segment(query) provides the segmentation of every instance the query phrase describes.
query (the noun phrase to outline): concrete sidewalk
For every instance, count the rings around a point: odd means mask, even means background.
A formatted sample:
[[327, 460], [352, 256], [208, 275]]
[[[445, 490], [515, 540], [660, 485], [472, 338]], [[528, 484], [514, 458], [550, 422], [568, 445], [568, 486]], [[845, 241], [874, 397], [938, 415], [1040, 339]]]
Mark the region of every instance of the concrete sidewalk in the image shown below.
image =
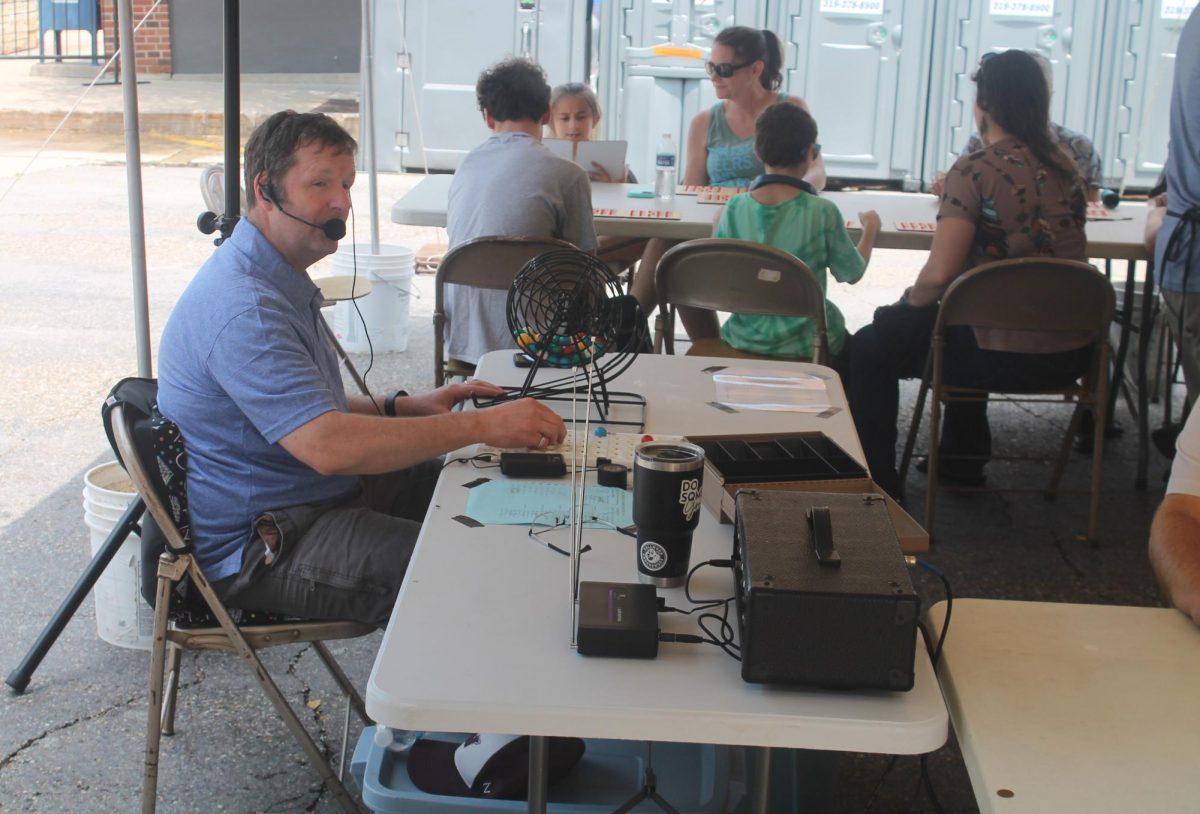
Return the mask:
[[[124, 84], [113, 84], [111, 69], [91, 88], [85, 87], [102, 69], [85, 61], [59, 64], [22, 60], [0, 60], [0, 130], [50, 133], [74, 107], [63, 131], [96, 135], [118, 135], [124, 132]], [[143, 138], [173, 136], [220, 144], [224, 123], [224, 89], [221, 75], [172, 76], [151, 74], [139, 76], [138, 93], [139, 120]], [[244, 136], [269, 113], [287, 108], [328, 113], [354, 134], [358, 135], [359, 83], [357, 74], [243, 75], [240, 85], [241, 107], [241, 129]]]

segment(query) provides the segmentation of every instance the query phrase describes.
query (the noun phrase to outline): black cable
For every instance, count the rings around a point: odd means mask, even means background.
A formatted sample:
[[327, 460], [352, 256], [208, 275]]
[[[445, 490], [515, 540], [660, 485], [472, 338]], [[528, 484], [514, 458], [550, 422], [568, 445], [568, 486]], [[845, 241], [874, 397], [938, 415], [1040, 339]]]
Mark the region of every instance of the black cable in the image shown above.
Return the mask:
[[944, 810], [937, 796], [932, 784], [932, 780], [928, 768], [927, 753], [920, 755], [920, 770], [921, 781], [924, 787], [935, 812], [939, 814], [943, 814]]
[[[950, 624], [953, 604], [953, 594], [949, 580], [941, 570], [927, 561], [917, 558], [914, 563], [939, 578], [943, 585], [946, 603], [946, 611], [941, 630], [936, 645], [930, 651], [931, 663], [935, 672], [937, 671]], [[927, 638], [927, 648], [929, 643]]]
[[364, 387], [367, 391], [366, 395], [370, 398], [378, 413], [382, 418], [383, 414], [370, 391], [367, 385], [367, 377], [373, 368], [374, 360], [373, 344], [366, 323], [365, 318], [362, 314], [355, 297], [358, 275], [356, 244], [353, 237], [356, 232], [355, 210], [351, 203], [350, 211], [351, 231], [352, 281], [350, 301], [356, 313], [363, 328], [363, 332], [368, 344], [368, 364], [361, 376]]
[[863, 814], [868, 814], [873, 805], [886, 778], [894, 768], [899, 758], [899, 755], [893, 755], [877, 781], [863, 809]]
[[[449, 458], [444, 461], [441, 468], [444, 469], [453, 464], [460, 463], [470, 463], [474, 468], [483, 469], [499, 468], [499, 463], [494, 461], [494, 456], [489, 453], [485, 453], [469, 457]], [[487, 465], [481, 465], [482, 462]]]

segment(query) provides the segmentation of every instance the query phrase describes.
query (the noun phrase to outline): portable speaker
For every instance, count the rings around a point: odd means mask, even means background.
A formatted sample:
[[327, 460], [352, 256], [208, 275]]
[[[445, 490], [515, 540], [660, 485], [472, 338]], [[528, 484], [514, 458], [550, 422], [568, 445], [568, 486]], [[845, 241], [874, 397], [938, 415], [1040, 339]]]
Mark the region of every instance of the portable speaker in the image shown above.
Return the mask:
[[810, 685], [824, 688], [906, 690], [912, 689], [919, 605], [885, 502], [879, 494], [846, 494], [742, 490], [736, 496], [734, 560], [743, 679], [748, 682]]

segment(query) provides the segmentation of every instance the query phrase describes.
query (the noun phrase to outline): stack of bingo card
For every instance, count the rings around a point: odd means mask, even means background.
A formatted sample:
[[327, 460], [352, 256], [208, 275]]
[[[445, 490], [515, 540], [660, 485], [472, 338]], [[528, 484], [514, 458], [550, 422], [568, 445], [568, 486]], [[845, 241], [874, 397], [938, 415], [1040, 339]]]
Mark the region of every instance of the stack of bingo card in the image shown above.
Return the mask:
[[[739, 193], [747, 191], [747, 188], [720, 187], [705, 185], [686, 184], [677, 186], [676, 190], [676, 194], [680, 196], [699, 196], [704, 195], [719, 196], [723, 195], [727, 198]], [[717, 202], [715, 201], [704, 201], [707, 202]]]
[[895, 224], [897, 231], [936, 232], [936, 223], [932, 222], [899, 221]]
[[734, 195], [739, 194], [742, 190], [733, 188], [707, 187], [702, 189], [697, 194], [697, 203], [704, 204], [726, 204]]
[[624, 209], [601, 207], [593, 208], [593, 217], [600, 218], [643, 219], [668, 220], [681, 220], [681, 214], [669, 210], [653, 209]]
[[1086, 216], [1088, 220], [1113, 220], [1113, 213], [1099, 201], [1092, 201], [1087, 204], [1087, 209]]

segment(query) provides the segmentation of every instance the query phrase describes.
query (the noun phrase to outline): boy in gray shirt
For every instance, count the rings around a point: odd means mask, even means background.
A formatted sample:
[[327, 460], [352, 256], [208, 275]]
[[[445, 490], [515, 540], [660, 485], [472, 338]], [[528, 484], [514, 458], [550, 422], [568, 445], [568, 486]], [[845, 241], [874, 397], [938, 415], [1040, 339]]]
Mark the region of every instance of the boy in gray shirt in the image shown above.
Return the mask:
[[[509, 58], [483, 71], [476, 85], [477, 103], [493, 136], [465, 157], [453, 177], [448, 200], [448, 231], [451, 248], [482, 236], [551, 237], [567, 241], [585, 251], [594, 252], [597, 243], [593, 224], [590, 181], [582, 167], [553, 155], [541, 143], [542, 126], [548, 121], [550, 88], [540, 67], [527, 59]], [[444, 298], [447, 320], [446, 357], [474, 364], [488, 351], [517, 346], [506, 324], [506, 292], [447, 284]]]

